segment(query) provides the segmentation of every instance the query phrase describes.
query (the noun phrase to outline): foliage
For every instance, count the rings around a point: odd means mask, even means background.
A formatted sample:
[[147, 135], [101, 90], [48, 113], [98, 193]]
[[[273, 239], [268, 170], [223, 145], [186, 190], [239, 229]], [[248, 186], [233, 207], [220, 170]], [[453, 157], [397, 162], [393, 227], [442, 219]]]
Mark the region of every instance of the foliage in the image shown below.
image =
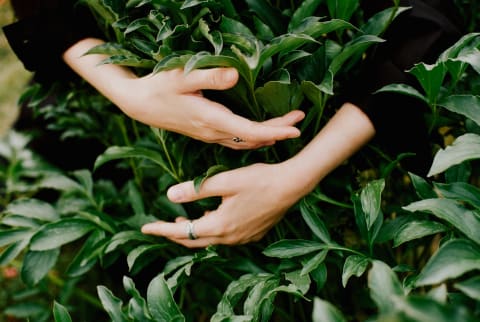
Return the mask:
[[[288, 211], [286, 217], [260, 242], [235, 247], [213, 246], [203, 250], [189, 250], [160, 238], [143, 235], [139, 230], [142, 224], [159, 218], [170, 220], [179, 215], [194, 218], [218, 203], [215, 199], [183, 205], [170, 204], [164, 193], [172, 183], [192, 179], [200, 180], [218, 167], [233, 168], [257, 162], [277, 162], [295, 153], [305, 145], [333, 113], [348, 75], [357, 72], [363, 55], [372, 46], [384, 40], [380, 37], [394, 18], [408, 8], [393, 6], [365, 21], [356, 1], [258, 1], [202, 0], [179, 1], [157, 0], [85, 0], [111, 41], [90, 51], [109, 55], [105, 63], [129, 66], [140, 75], [180, 67], [188, 71], [215, 66], [231, 66], [238, 69], [242, 80], [232, 91], [206, 93], [246, 117], [261, 120], [301, 107], [308, 114], [302, 125], [302, 137], [250, 152], [231, 151], [215, 145], [206, 145], [183, 136], [133, 123], [82, 82], [68, 85], [53, 104], [42, 104], [49, 90], [34, 87], [22, 97], [65, 138], [72, 136], [97, 139], [105, 148], [92, 167], [68, 172], [50, 165], [28, 148], [29, 137], [12, 131], [0, 144], [1, 208], [0, 265], [16, 265], [26, 286], [35, 291], [31, 298], [48, 298], [53, 304], [22, 299], [5, 310], [12, 315], [42, 321], [100, 320], [125, 321], [409, 321], [476, 321], [480, 315], [479, 277], [480, 261], [480, 193], [475, 165], [480, 156], [479, 102], [475, 86], [479, 78], [479, 34], [469, 33], [440, 56], [434, 65], [418, 64], [409, 72], [420, 81], [421, 90], [397, 84], [380, 89], [414, 96], [431, 106], [429, 118], [432, 131], [447, 128], [455, 143], [439, 150], [426, 179], [412, 173], [404, 175], [398, 163], [374, 148], [367, 154], [372, 170], [350, 160]], [[101, 169], [109, 167], [127, 172], [121, 179]], [[409, 179], [404, 186], [398, 179]]]

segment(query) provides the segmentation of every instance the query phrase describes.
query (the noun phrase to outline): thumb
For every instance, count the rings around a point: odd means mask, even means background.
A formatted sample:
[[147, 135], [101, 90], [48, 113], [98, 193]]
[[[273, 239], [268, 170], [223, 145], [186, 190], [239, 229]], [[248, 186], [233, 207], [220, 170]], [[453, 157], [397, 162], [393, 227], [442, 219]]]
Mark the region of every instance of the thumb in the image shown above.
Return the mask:
[[222, 90], [228, 89], [232, 87], [237, 83], [239, 75], [236, 69], [232, 68], [212, 68], [210, 69], [197, 69], [192, 71], [185, 76], [185, 82], [182, 88], [185, 92], [195, 92], [199, 91], [203, 89]]
[[193, 181], [187, 181], [170, 187], [167, 191], [167, 196], [169, 200], [175, 203], [182, 203], [194, 201], [207, 197], [201, 195], [200, 191], [196, 191]]

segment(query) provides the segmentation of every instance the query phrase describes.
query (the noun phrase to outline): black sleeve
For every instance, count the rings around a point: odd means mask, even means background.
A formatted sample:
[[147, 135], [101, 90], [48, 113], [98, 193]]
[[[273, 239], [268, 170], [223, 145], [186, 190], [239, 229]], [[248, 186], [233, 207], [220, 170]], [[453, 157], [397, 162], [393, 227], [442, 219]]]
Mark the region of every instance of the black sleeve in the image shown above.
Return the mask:
[[448, 17], [450, 13], [445, 13], [447, 1], [441, 1], [442, 6], [435, 6], [431, 3], [416, 0], [402, 4], [412, 7], [396, 18], [383, 37], [386, 41], [375, 48], [370, 52], [360, 75], [348, 88], [347, 99], [362, 109], [368, 116], [372, 122], [377, 132], [375, 140], [389, 153], [394, 156], [404, 152], [412, 152], [417, 155], [413, 158], [409, 158], [405, 163], [407, 169], [424, 175], [431, 164], [430, 148], [429, 144], [430, 140], [423, 116], [428, 107], [419, 100], [403, 95], [392, 93], [371, 94], [388, 84], [397, 83], [409, 84], [420, 90], [419, 83], [406, 71], [418, 62], [434, 63], [439, 55], [462, 36], [460, 30]]
[[12, 1], [18, 21], [2, 28], [11, 47], [26, 69], [35, 73], [35, 81], [46, 83], [71, 77], [73, 73], [62, 60], [61, 56], [65, 50], [78, 41], [86, 37], [101, 37], [100, 31], [89, 9], [73, 0], [49, 1]]

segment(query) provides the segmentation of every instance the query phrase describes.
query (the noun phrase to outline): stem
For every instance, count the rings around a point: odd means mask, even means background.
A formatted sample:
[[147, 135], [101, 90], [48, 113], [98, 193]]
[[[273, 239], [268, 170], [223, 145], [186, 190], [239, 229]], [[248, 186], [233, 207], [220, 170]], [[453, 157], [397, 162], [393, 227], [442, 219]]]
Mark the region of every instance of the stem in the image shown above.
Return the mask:
[[157, 132], [158, 134], [156, 136], [166, 156], [170, 169], [170, 174], [179, 182], [181, 182], [181, 178], [176, 170], [177, 170], [174, 166], [173, 162], [166, 144], [165, 137], [166, 130], [161, 129]]

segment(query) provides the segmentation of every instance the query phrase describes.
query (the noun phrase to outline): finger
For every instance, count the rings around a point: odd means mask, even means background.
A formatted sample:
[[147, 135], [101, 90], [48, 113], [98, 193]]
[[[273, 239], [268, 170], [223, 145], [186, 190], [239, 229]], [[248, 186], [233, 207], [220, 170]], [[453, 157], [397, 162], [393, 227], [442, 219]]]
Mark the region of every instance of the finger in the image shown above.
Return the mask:
[[282, 116], [270, 119], [263, 122], [263, 124], [273, 126], [284, 126], [293, 125], [299, 122], [304, 119], [305, 115], [306, 114], [302, 111], [298, 110], [294, 110]]
[[170, 187], [167, 191], [167, 196], [170, 201], [177, 203], [181, 203], [190, 202], [210, 197], [219, 196], [225, 196], [233, 193], [232, 186], [229, 182], [225, 180], [225, 173], [218, 174], [207, 179], [203, 182], [197, 191], [195, 188], [193, 181], [188, 181], [180, 183]]
[[203, 89], [222, 90], [228, 89], [232, 87], [237, 83], [238, 79], [238, 73], [236, 69], [232, 68], [213, 68], [209, 69], [197, 69], [192, 71], [187, 75], [185, 76], [184, 81], [182, 85], [182, 89], [185, 93], [190, 92], [196, 92]]

